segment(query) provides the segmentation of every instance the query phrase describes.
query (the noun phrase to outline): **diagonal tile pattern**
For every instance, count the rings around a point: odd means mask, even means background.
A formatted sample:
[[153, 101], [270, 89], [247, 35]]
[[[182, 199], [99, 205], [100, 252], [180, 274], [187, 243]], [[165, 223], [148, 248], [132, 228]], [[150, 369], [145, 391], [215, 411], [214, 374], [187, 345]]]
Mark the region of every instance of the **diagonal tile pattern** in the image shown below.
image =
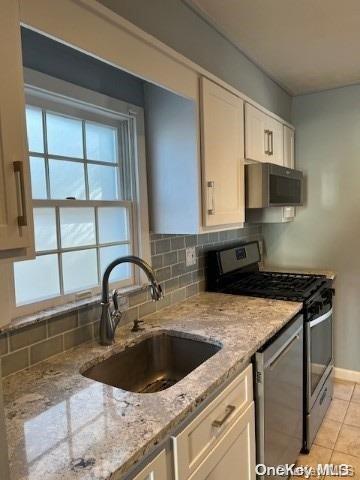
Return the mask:
[[[334, 394], [333, 399], [322, 425], [317, 434], [309, 455], [300, 455], [297, 464], [313, 466], [318, 464], [329, 463], [336, 465], [347, 464], [352, 466], [353, 476], [349, 478], [356, 480], [360, 480], [360, 384], [345, 381], [335, 380], [334, 385]], [[318, 477], [327, 480], [341, 477], [332, 475]]]

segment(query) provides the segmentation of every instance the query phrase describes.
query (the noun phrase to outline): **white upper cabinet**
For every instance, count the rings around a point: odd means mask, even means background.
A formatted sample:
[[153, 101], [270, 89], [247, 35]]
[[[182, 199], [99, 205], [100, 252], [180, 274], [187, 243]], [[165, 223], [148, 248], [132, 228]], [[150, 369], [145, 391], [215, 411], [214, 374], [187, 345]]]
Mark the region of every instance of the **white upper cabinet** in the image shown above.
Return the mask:
[[[283, 162], [283, 166], [291, 168], [295, 168], [295, 152], [294, 148], [295, 144], [295, 134], [294, 130], [285, 125], [283, 127], [283, 156], [284, 154]], [[296, 214], [296, 209], [292, 205], [288, 207], [283, 207], [283, 222], [292, 221]]]
[[266, 115], [258, 109], [247, 103], [245, 105], [245, 158], [261, 162], [268, 162], [269, 160], [268, 154], [270, 148], [269, 137], [266, 125]]
[[18, 2], [13, 0], [1, 0], [0, 5], [0, 59], [1, 63], [0, 76], [0, 216], [0, 259], [8, 259], [25, 258], [32, 255], [34, 242], [32, 224], [32, 212], [30, 188], [30, 181], [26, 143], [25, 112], [24, 87], [22, 69], [20, 28]]
[[239, 98], [206, 78], [201, 78], [201, 139], [203, 186], [203, 204], [204, 224], [208, 227], [233, 224], [242, 224], [244, 219], [244, 138], [243, 101]]
[[283, 151], [283, 124], [276, 120], [272, 118], [267, 116], [266, 126], [267, 126], [269, 142], [270, 147], [268, 157], [270, 158], [266, 161], [282, 166], [284, 164]]
[[283, 124], [275, 119], [266, 114], [250, 104], [246, 103], [245, 106], [245, 156], [247, 159], [261, 162], [268, 162], [283, 165]]
[[283, 147], [284, 154], [283, 165], [290, 168], [295, 168], [295, 155], [294, 150], [295, 134], [294, 130], [289, 127], [285, 125], [283, 127], [283, 141], [284, 149]]

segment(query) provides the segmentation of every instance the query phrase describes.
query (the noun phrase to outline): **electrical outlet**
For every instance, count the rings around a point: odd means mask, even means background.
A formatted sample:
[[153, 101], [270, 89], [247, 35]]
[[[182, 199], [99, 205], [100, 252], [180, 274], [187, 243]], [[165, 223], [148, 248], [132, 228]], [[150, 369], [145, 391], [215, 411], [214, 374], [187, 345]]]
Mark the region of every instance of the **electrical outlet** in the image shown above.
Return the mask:
[[196, 251], [195, 247], [190, 247], [186, 248], [186, 265], [187, 267], [192, 266], [196, 264]]

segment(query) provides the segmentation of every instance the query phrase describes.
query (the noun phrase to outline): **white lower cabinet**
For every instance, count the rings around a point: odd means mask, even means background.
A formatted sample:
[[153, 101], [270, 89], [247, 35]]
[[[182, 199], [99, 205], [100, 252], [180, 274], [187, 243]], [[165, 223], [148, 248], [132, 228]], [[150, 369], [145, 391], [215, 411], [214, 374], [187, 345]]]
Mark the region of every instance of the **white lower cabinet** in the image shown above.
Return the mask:
[[188, 425], [176, 436], [172, 437], [173, 446], [175, 480], [255, 480], [255, 426], [252, 377], [252, 366], [250, 365], [223, 391]]
[[137, 475], [132, 480], [170, 480], [170, 478], [167, 467], [166, 454], [165, 448]]
[[190, 478], [192, 480], [255, 480], [255, 433], [254, 410], [254, 403], [252, 403], [245, 412], [234, 421], [234, 423], [219, 443], [193, 474]]

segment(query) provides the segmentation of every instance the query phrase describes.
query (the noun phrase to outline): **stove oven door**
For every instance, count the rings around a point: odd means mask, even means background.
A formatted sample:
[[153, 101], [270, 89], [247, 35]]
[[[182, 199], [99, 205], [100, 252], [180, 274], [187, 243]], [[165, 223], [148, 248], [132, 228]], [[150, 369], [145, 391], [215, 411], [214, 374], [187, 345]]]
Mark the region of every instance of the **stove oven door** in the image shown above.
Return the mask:
[[333, 323], [332, 308], [330, 310], [318, 317], [306, 323], [307, 351], [307, 411], [309, 412], [314, 404], [333, 366], [333, 342], [332, 338], [333, 328]]

